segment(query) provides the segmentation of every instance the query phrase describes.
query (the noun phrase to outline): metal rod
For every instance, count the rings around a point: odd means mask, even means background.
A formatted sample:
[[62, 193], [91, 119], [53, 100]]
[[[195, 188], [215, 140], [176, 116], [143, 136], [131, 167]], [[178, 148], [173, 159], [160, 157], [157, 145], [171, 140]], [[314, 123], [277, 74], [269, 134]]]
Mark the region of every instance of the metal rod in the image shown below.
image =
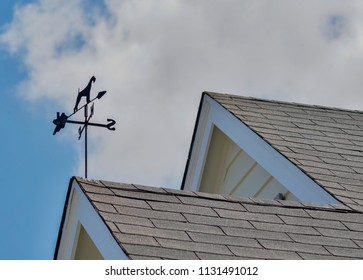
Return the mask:
[[85, 178], [87, 178], [87, 125], [85, 128]]
[[87, 104], [84, 108], [85, 124], [85, 178], [87, 178], [87, 143], [88, 145], [87, 140], [88, 140], [87, 138], [87, 134], [88, 118], [88, 107]]

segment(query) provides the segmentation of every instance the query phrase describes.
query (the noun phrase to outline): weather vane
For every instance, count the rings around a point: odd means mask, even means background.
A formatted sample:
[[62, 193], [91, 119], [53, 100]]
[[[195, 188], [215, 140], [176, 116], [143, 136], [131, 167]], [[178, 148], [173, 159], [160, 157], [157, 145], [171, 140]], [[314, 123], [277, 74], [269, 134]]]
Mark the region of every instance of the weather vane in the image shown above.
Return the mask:
[[[103, 127], [114, 131], [115, 129], [114, 125], [116, 124], [115, 120], [111, 119], [107, 119], [107, 124], [94, 123], [90, 122], [90, 120], [94, 114], [94, 105], [93, 101], [101, 98], [105, 95], [106, 91], [102, 91], [97, 94], [97, 96], [90, 100], [90, 93], [92, 85], [96, 80], [96, 79], [93, 75], [85, 88], [80, 92], [78, 88], [78, 93], [75, 105], [73, 111], [73, 113], [67, 116], [65, 113], [59, 114], [61, 113], [57, 112], [57, 118], [52, 121], [56, 126], [54, 130], [53, 135], [54, 135], [58, 132], [65, 127], [66, 123], [81, 125], [78, 130], [79, 134], [79, 140], [84, 132], [85, 137], [85, 178], [87, 178], [87, 130], [88, 126]], [[82, 109], [84, 109], [84, 121], [79, 121], [69, 120], [70, 116], [71, 117]], [[82, 97], [86, 97], [86, 103], [78, 109], [78, 107]], [[90, 107], [90, 114], [88, 114], [88, 107], [91, 102], [92, 104]]]

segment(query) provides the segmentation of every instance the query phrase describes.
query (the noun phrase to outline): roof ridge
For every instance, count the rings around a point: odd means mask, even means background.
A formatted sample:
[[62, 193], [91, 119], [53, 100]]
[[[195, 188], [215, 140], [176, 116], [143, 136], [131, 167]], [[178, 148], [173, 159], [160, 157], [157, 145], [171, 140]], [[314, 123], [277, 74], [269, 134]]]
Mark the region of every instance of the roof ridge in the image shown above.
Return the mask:
[[[177, 190], [179, 189], [161, 188], [148, 186], [149, 189], [142, 189], [135, 187], [135, 189], [120, 188], [116, 188], [112, 186], [109, 186], [103, 183], [105, 181], [91, 180], [78, 177], [75, 177], [79, 183], [87, 183], [97, 187], [106, 187], [104, 188], [123, 190], [129, 192], [154, 194], [166, 196], [172, 196], [191, 197], [214, 201], [222, 201], [234, 203], [263, 206], [276, 207], [280, 207], [292, 209], [318, 210], [322, 211], [342, 213], [363, 213], [363, 212], [353, 209], [345, 205], [326, 204], [308, 203], [295, 201], [277, 200], [260, 199], [245, 197], [232, 196], [191, 191]], [[153, 187], [155, 189], [161, 189], [166, 192], [152, 191]], [[135, 197], [134, 199], [145, 200], [145, 199]], [[135, 186], [135, 184], [124, 184], [126, 185]], [[122, 197], [121, 195], [114, 195]]]
[[218, 95], [224, 97], [228, 97], [241, 99], [245, 99], [255, 101], [271, 103], [289, 105], [300, 106], [305, 107], [322, 109], [327, 110], [339, 111], [355, 113], [363, 114], [363, 109], [361, 110], [357, 110], [344, 108], [327, 106], [321, 105], [317, 105], [299, 102], [294, 102], [279, 100], [265, 98], [249, 96], [244, 96], [235, 94], [223, 93], [214, 92], [208, 91], [204, 91], [203, 94], [208, 94], [211, 98], [216, 99], [212, 96], [214, 95]]

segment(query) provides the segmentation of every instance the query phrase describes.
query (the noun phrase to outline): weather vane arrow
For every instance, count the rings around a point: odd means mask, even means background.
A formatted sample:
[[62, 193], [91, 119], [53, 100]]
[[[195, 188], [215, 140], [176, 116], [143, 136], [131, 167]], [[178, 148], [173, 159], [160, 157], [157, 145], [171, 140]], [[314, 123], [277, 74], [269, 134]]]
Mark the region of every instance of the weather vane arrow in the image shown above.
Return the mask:
[[[90, 100], [90, 95], [92, 84], [97, 80], [93, 75], [85, 88], [81, 91], [78, 90], [78, 93], [75, 105], [73, 111], [73, 113], [67, 116], [65, 113], [59, 114], [61, 113], [57, 112], [57, 117], [52, 121], [56, 126], [53, 133], [54, 136], [58, 132], [65, 127], [66, 123], [82, 125], [79, 128], [79, 140], [84, 132], [85, 132], [85, 178], [87, 178], [87, 130], [88, 126], [102, 127], [114, 131], [115, 129], [114, 125], [116, 124], [116, 121], [108, 118], [106, 124], [94, 123], [90, 122], [90, 120], [94, 114], [94, 104], [93, 102], [97, 99], [101, 99], [105, 95], [106, 91], [102, 91], [97, 94], [97, 96]], [[79, 121], [69, 120], [70, 116], [71, 117], [82, 109], [84, 109], [84, 121]], [[78, 107], [82, 97], [86, 97], [86, 103], [78, 109]], [[88, 116], [88, 106], [92, 103], [91, 107], [91, 111]]]

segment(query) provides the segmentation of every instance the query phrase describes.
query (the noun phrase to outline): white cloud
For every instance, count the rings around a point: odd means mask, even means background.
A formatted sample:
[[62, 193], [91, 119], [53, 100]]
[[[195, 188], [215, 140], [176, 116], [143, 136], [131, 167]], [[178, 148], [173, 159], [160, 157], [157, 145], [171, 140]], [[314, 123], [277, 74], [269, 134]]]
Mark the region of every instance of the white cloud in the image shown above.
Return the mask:
[[[269, 98], [353, 108], [360, 108], [363, 102], [361, 73], [363, 69], [363, 26], [362, 17], [363, 5], [358, 1], [307, 1], [174, 1], [123, 1], [107, 0], [101, 10], [88, 1], [76, 0], [72, 1], [40, 0], [31, 4], [18, 7], [12, 21], [1, 36], [0, 41], [6, 44], [10, 52], [21, 55], [30, 77], [21, 84], [19, 92], [24, 98], [37, 102], [46, 98], [56, 101], [66, 113], [72, 111], [78, 87], [84, 87], [91, 75], [95, 75], [97, 79], [92, 93], [107, 89], [108, 93], [96, 106], [95, 120], [102, 122], [108, 117], [118, 120], [116, 133], [94, 128], [90, 133], [94, 150], [90, 157], [89, 177], [102, 177], [121, 181], [161, 185], [169, 183], [176, 185], [180, 182], [187, 155], [201, 91], [208, 90]], [[80, 175], [84, 162], [80, 162]]]

